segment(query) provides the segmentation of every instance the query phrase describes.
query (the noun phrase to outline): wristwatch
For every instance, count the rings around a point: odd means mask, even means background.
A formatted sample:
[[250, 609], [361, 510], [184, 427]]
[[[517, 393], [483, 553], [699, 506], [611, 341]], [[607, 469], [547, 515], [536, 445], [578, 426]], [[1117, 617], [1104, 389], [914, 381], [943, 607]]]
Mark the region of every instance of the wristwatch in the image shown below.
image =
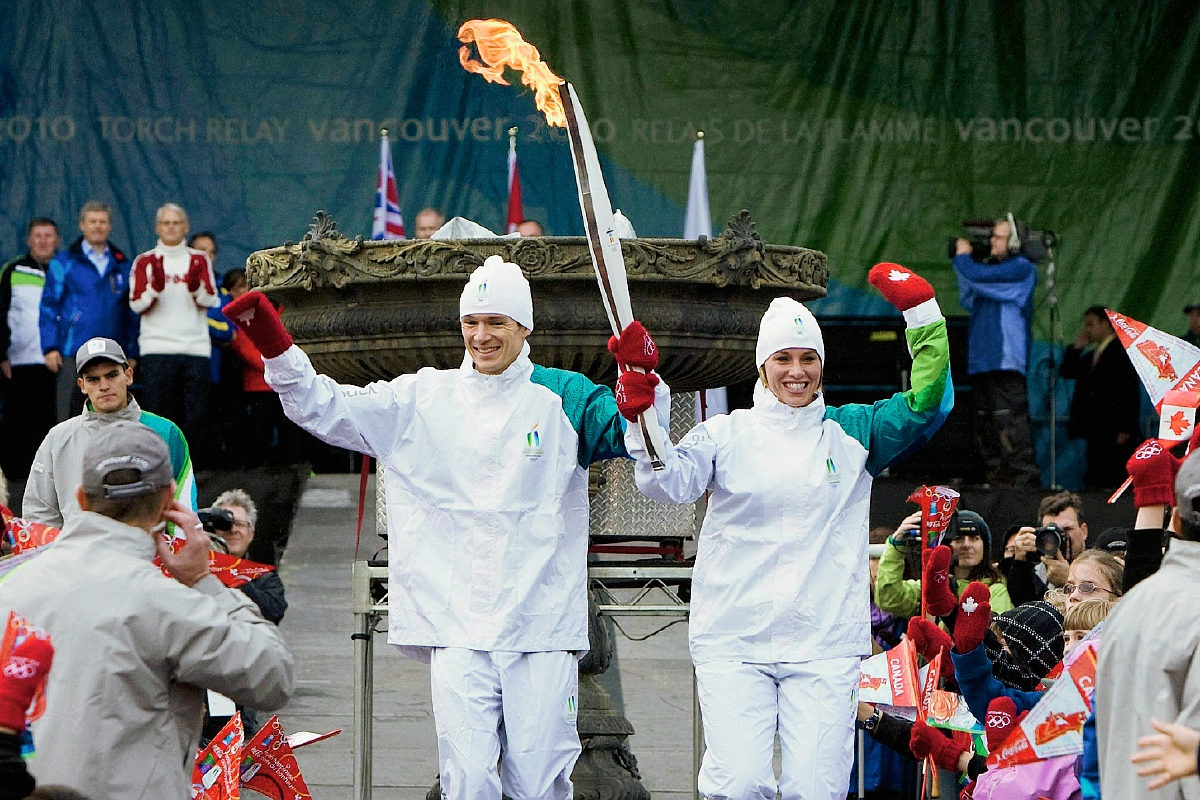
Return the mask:
[[882, 709], [876, 707], [874, 711], [862, 724], [865, 731], [872, 732], [878, 727], [883, 715]]

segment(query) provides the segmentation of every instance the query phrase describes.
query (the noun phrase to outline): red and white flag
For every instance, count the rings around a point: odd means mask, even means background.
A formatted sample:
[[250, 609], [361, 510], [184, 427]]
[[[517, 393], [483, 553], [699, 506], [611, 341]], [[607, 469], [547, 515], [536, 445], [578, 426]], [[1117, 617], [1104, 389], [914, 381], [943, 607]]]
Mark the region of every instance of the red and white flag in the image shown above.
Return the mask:
[[1185, 341], [1107, 308], [1108, 317], [1156, 409], [1161, 412], [1167, 393], [1173, 389], [1194, 394], [1200, 392], [1200, 348]]
[[506, 232], [511, 233], [515, 232], [518, 226], [525, 218], [524, 216], [516, 149], [516, 128], [509, 130], [508, 175], [508, 195]]
[[406, 238], [403, 222], [398, 201], [398, 193], [387, 136], [384, 132], [381, 137], [380, 160], [375, 201], [372, 234], [372, 240], [394, 240]]

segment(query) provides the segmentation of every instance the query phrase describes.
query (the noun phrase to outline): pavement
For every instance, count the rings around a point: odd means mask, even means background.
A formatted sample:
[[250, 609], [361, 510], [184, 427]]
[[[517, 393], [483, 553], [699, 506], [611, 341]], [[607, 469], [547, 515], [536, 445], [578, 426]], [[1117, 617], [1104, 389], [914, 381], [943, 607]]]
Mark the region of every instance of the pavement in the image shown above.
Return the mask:
[[[357, 475], [316, 475], [308, 481], [280, 569], [290, 607], [280, 629], [296, 656], [297, 676], [295, 696], [279, 714], [287, 732], [343, 729], [344, 734], [303, 748], [295, 753], [314, 800], [348, 800], [352, 797], [353, 619], [351, 608], [351, 565], [354, 555], [358, 479]], [[654, 797], [684, 800], [692, 796], [692, 675], [686, 640], [686, 624], [678, 624], [640, 643], [617, 635], [617, 655], [626, 714], [637, 733], [629, 739], [645, 785]], [[383, 633], [375, 638], [373, 783], [375, 798], [422, 800], [437, 776], [436, 738], [430, 698], [428, 666], [405, 657], [387, 646]], [[375, 535], [374, 475], [368, 489], [359, 558], [369, 558], [383, 542]], [[645, 636], [669, 620], [650, 618], [623, 618], [619, 623], [631, 637]]]

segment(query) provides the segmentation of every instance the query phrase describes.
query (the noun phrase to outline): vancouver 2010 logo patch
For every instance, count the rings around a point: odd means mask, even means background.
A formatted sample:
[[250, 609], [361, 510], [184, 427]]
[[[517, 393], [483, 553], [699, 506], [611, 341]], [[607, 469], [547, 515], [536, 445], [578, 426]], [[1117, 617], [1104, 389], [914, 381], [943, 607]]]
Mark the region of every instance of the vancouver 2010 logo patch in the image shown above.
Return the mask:
[[543, 451], [540, 439], [540, 434], [538, 430], [538, 423], [535, 423], [526, 435], [526, 445], [524, 449], [524, 454], [527, 458], [536, 459], [542, 457]]

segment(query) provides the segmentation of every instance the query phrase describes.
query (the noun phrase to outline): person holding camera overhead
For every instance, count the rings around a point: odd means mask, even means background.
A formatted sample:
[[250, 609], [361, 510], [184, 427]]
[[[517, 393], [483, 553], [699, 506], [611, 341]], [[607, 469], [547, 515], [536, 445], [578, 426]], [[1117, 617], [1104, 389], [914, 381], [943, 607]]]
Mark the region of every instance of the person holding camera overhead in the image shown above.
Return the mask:
[[172, 421], [141, 409], [128, 390], [133, 380], [133, 369], [121, 346], [113, 339], [97, 337], [84, 342], [75, 355], [78, 388], [87, 397], [82, 413], [53, 427], [38, 448], [25, 490], [21, 516], [31, 521], [61, 528], [79, 508], [75, 490], [81, 484], [83, 454], [92, 438], [108, 425], [120, 420], [137, 422], [150, 428], [167, 443], [176, 487], [176, 499], [189, 510], [196, 509], [196, 489], [188, 444], [182, 432]]
[[988, 254], [981, 262], [974, 259], [972, 242], [961, 238], [956, 241], [953, 265], [958, 276], [961, 305], [968, 311], [968, 376], [975, 394], [976, 434], [986, 465], [989, 484], [1040, 487], [1040, 476], [1032, 446], [1025, 379], [1032, 337], [1033, 297], [1037, 279], [1036, 267], [1020, 251], [1020, 242], [1009, 219], [998, 219], [992, 229]]

